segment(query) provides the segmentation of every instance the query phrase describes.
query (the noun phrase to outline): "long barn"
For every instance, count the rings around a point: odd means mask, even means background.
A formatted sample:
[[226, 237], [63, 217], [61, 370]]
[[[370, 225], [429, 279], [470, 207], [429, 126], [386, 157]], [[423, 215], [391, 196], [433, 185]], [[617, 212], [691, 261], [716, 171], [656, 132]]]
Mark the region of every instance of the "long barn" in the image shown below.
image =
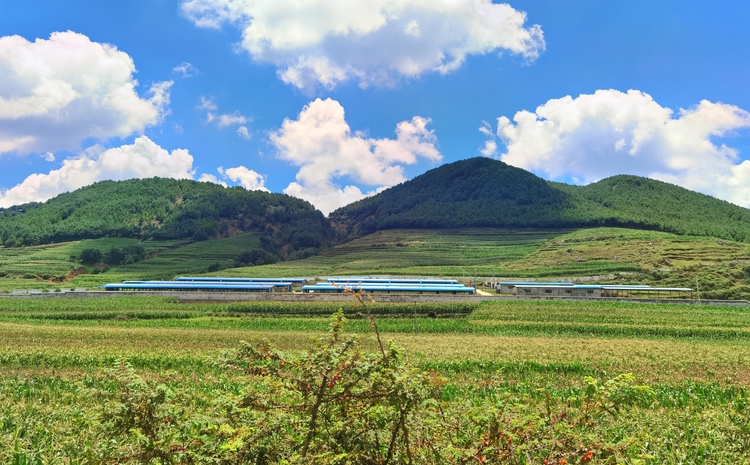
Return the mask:
[[497, 293], [503, 293], [528, 297], [574, 297], [597, 298], [692, 298], [693, 289], [689, 288], [663, 287], [652, 287], [645, 285], [609, 285], [589, 284], [581, 285], [570, 283], [515, 282], [503, 282], [496, 286]]

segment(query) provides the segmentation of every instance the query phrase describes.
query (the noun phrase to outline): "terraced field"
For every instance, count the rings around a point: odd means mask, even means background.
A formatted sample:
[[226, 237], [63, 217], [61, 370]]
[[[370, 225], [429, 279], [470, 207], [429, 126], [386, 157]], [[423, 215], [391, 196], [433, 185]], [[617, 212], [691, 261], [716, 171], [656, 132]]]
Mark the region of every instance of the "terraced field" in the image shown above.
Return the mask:
[[[169, 279], [178, 275], [220, 274], [230, 276], [282, 277], [320, 277], [340, 275], [375, 275], [438, 276], [483, 281], [495, 278], [557, 279], [590, 278], [600, 282], [636, 283], [697, 289], [704, 298], [750, 300], [750, 245], [707, 237], [690, 237], [658, 232], [612, 228], [598, 228], [574, 231], [485, 229], [451, 230], [403, 230], [381, 231], [338, 246], [318, 256], [261, 266], [233, 268], [234, 260], [242, 251], [258, 247], [258, 239], [251, 235], [193, 243], [142, 243], [149, 253], [147, 260], [130, 265], [113, 268], [105, 273], [97, 274], [69, 259], [87, 247], [105, 248], [133, 243], [120, 238], [15, 249], [0, 249], [0, 291], [18, 288], [38, 288], [53, 290], [62, 287], [92, 287], [125, 279]], [[80, 269], [84, 274], [74, 276], [67, 274]]]
[[[472, 230], [403, 230], [381, 231], [336, 247], [322, 255], [299, 261], [287, 262], [259, 267], [255, 271], [263, 275], [274, 276], [316, 276], [358, 274], [392, 274], [397, 275], [470, 277], [476, 272], [483, 276], [491, 276], [493, 270], [498, 271], [502, 263], [523, 258], [536, 250], [546, 241], [565, 233], [565, 231], [476, 229]], [[248, 268], [240, 271], [247, 274]]]
[[[219, 240], [197, 242], [181, 241], [152, 241], [138, 242], [133, 239], [98, 239], [20, 248], [0, 248], [0, 272], [4, 275], [0, 280], [0, 290], [23, 289], [32, 288], [50, 290], [64, 288], [92, 288], [108, 282], [117, 282], [127, 279], [170, 279], [177, 275], [205, 273], [209, 268], [222, 269], [232, 266], [236, 257], [242, 252], [259, 246], [259, 239], [252, 233]], [[97, 274], [92, 273], [93, 267], [82, 266], [76, 259], [84, 249], [95, 248], [104, 252], [114, 247], [122, 247], [136, 244], [143, 245], [147, 259], [133, 264], [113, 267], [105, 273]]]

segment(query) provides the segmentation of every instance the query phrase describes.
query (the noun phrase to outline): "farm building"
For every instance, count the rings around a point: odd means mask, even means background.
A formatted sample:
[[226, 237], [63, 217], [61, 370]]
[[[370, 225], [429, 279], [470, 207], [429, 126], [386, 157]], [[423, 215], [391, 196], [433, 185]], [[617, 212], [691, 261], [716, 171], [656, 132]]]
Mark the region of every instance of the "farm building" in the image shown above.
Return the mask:
[[274, 292], [275, 288], [274, 284], [246, 284], [224, 283], [194, 283], [196, 284], [181, 282], [153, 282], [143, 281], [139, 282], [131, 281], [130, 282], [114, 283], [106, 284], [99, 287], [107, 291], [204, 291], [219, 292], [217, 291], [232, 292]]
[[644, 285], [600, 285], [596, 284], [578, 285], [572, 283], [510, 282], [499, 283], [496, 287], [498, 293], [507, 293], [518, 296], [535, 297], [574, 297], [597, 298], [603, 297], [608, 298], [692, 298], [692, 288], [656, 288]]
[[186, 282], [225, 282], [248, 283], [271, 283], [286, 282], [290, 283], [301, 284], [305, 282], [305, 278], [257, 278], [235, 277], [220, 277], [179, 277], [175, 278], [175, 281]]
[[513, 291], [514, 295], [525, 296], [568, 297], [602, 297], [602, 291], [601, 286], [592, 285], [555, 284], [546, 283], [542, 284], [523, 284], [515, 286]]
[[347, 285], [354, 284], [402, 284], [435, 285], [454, 285], [459, 283], [456, 279], [418, 279], [396, 278], [375, 278], [353, 277], [342, 277], [338, 278], [330, 278], [326, 281], [331, 284]]
[[494, 287], [495, 287], [496, 293], [503, 294], [513, 294], [516, 286], [523, 285], [530, 285], [571, 286], [573, 285], [573, 283], [563, 282], [540, 282], [508, 281], [501, 281], [496, 283]]
[[602, 297], [629, 298], [692, 298], [693, 288], [677, 288], [663, 287], [657, 288], [648, 286], [628, 285], [602, 285]]
[[371, 283], [345, 283], [347, 284], [325, 282], [312, 285], [306, 285], [301, 287], [302, 292], [313, 293], [342, 293], [348, 290], [355, 291], [364, 291], [370, 293], [411, 293], [422, 294], [426, 293], [445, 294], [474, 294], [477, 290], [473, 287], [467, 287], [462, 284], [410, 283], [406, 282], [396, 283], [383, 283], [379, 282]]
[[111, 283], [100, 286], [103, 290], [112, 291], [168, 291], [213, 291], [248, 292], [275, 292], [282, 291], [293, 292], [293, 280], [284, 280], [284, 278], [255, 281], [249, 280], [239, 280], [217, 278], [213, 279], [195, 279], [187, 280], [183, 278], [170, 281], [124, 281], [120, 283]]

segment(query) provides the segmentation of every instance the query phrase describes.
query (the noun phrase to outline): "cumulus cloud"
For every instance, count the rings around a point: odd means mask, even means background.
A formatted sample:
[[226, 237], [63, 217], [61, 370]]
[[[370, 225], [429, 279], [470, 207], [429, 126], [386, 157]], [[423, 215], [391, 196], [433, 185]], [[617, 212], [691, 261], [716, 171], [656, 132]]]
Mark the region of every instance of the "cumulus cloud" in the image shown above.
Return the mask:
[[217, 176], [210, 174], [203, 173], [199, 178], [198, 181], [201, 182], [208, 182], [220, 185], [224, 187], [228, 187], [228, 184], [224, 181], [220, 180]]
[[497, 137], [505, 144], [506, 150], [500, 157], [504, 162], [557, 179], [568, 176], [586, 184], [615, 174], [632, 174], [658, 179], [711, 195], [750, 208], [750, 161], [740, 159], [738, 151], [716, 140], [750, 128], [750, 113], [733, 105], [703, 101], [693, 107], [676, 112], [661, 106], [647, 94], [632, 89], [626, 93], [614, 90], [600, 90], [592, 94], [550, 100], [532, 112], [523, 110], [516, 113], [512, 121], [505, 116], [498, 118]]
[[229, 186], [227, 180], [237, 183], [248, 190], [257, 190], [270, 192], [265, 186], [265, 176], [243, 166], [225, 169], [220, 167], [216, 170], [220, 173], [220, 177], [210, 174], [202, 174], [198, 180], [201, 182], [209, 182], [221, 185], [225, 187]]
[[268, 192], [268, 189], [264, 186], [266, 177], [258, 173], [243, 166], [236, 167], [227, 169], [219, 168], [219, 172], [225, 177], [235, 182], [239, 182], [241, 186], [248, 190], [259, 190]]
[[483, 121], [481, 127], [480, 125], [479, 131], [488, 137], [483, 148], [479, 150], [484, 156], [491, 157], [497, 154], [497, 143], [494, 139], [494, 135], [493, 130], [491, 124], [486, 121]]
[[154, 83], [151, 87], [149, 98], [140, 97], [136, 91], [138, 83], [134, 78], [135, 68], [133, 61], [127, 54], [110, 45], [93, 42], [84, 35], [69, 31], [52, 33], [49, 40], [39, 39], [32, 43], [19, 36], [0, 37], [0, 153], [14, 152], [19, 154], [76, 149], [83, 140], [91, 138], [103, 140], [113, 137], [122, 137], [141, 132], [148, 126], [159, 123], [167, 111], [171, 81]]
[[[437, 161], [443, 159], [436, 145], [436, 136], [426, 127], [431, 120], [417, 116], [396, 126], [396, 139], [373, 139], [360, 132], [353, 132], [346, 121], [344, 109], [337, 101], [316, 99], [303, 109], [296, 120], [285, 120], [279, 130], [272, 133], [269, 138], [277, 151], [277, 156], [301, 168], [296, 175], [296, 182], [291, 183], [283, 192], [307, 200], [326, 214], [337, 208], [375, 193], [379, 190], [406, 181], [403, 165], [416, 163], [421, 159]], [[351, 182], [373, 187], [370, 191], [364, 193], [354, 184], [341, 187], [334, 181], [346, 178]]]
[[468, 56], [507, 52], [520, 56], [527, 61], [534, 61], [546, 46], [540, 25], [525, 27], [526, 15], [506, 4], [498, 4], [488, 0], [372, 0], [365, 2], [330, 0], [309, 0], [302, 2], [294, 0], [182, 0], [181, 11], [199, 27], [217, 28], [229, 23], [242, 29], [241, 47], [257, 61], [277, 65], [279, 77], [287, 83], [310, 92], [319, 87], [332, 88], [343, 81], [356, 80], [362, 86], [388, 86], [402, 78], [411, 78], [433, 72], [444, 74], [458, 69]]
[[251, 139], [251, 135], [249, 130], [246, 125], [254, 120], [250, 117], [242, 116], [239, 112], [229, 113], [218, 113], [218, 106], [211, 100], [205, 97], [201, 97], [199, 108], [206, 111], [206, 123], [215, 125], [220, 128], [224, 128], [233, 126], [237, 127], [236, 132], [238, 136], [247, 140]]
[[60, 169], [51, 171], [46, 174], [34, 174], [28, 177], [20, 184], [12, 188], [0, 191], [0, 207], [6, 207], [23, 203], [47, 200], [61, 193], [71, 191], [104, 180], [122, 180], [134, 178], [167, 177], [179, 179], [192, 179], [194, 175], [192, 167], [193, 158], [187, 150], [179, 149], [169, 152], [162, 148], [145, 136], [140, 136], [132, 144], [104, 150], [98, 147], [91, 148], [81, 156], [64, 160]]

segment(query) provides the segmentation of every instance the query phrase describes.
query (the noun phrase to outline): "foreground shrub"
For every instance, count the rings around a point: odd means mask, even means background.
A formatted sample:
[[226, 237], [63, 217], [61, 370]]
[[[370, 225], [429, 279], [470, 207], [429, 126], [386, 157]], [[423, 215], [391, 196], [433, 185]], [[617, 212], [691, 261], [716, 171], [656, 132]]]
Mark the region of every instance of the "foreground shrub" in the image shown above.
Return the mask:
[[235, 460], [256, 463], [277, 463], [286, 460], [320, 463], [399, 463], [411, 461], [410, 434], [415, 412], [425, 398], [437, 395], [421, 373], [410, 367], [396, 346], [380, 346], [379, 353], [365, 353], [360, 350], [356, 339], [341, 335], [346, 319], [338, 311], [332, 322], [330, 334], [318, 341], [314, 350], [298, 356], [277, 351], [266, 341], [243, 345], [233, 360], [228, 360], [231, 368], [243, 370], [248, 376], [249, 386], [227, 409], [228, 424], [220, 427]]
[[[635, 385], [632, 375], [621, 375], [604, 382], [588, 377], [580, 395], [561, 400], [542, 390], [539, 394], [546, 400], [540, 403], [509, 394], [499, 399], [471, 398], [453, 402], [442, 399], [448, 381], [435, 372], [420, 371], [411, 366], [396, 346], [382, 343], [375, 319], [370, 319], [378, 342], [376, 352], [363, 352], [356, 338], [343, 335], [346, 320], [340, 310], [333, 317], [329, 333], [317, 340], [308, 352], [284, 353], [265, 340], [245, 344], [222, 358], [221, 365], [241, 380], [242, 389], [218, 395], [206, 414], [192, 414], [166, 385], [145, 381], [123, 362], [110, 372], [115, 388], [102, 422], [102, 460], [114, 463], [161, 463], [267, 464], [288, 463], [333, 464], [454, 464], [476, 463], [523, 464], [624, 463], [638, 453], [638, 438], [601, 438], [600, 422], [616, 422], [622, 410], [636, 401], [647, 406], [653, 393], [648, 387]], [[360, 293], [358, 303], [364, 304]]]

